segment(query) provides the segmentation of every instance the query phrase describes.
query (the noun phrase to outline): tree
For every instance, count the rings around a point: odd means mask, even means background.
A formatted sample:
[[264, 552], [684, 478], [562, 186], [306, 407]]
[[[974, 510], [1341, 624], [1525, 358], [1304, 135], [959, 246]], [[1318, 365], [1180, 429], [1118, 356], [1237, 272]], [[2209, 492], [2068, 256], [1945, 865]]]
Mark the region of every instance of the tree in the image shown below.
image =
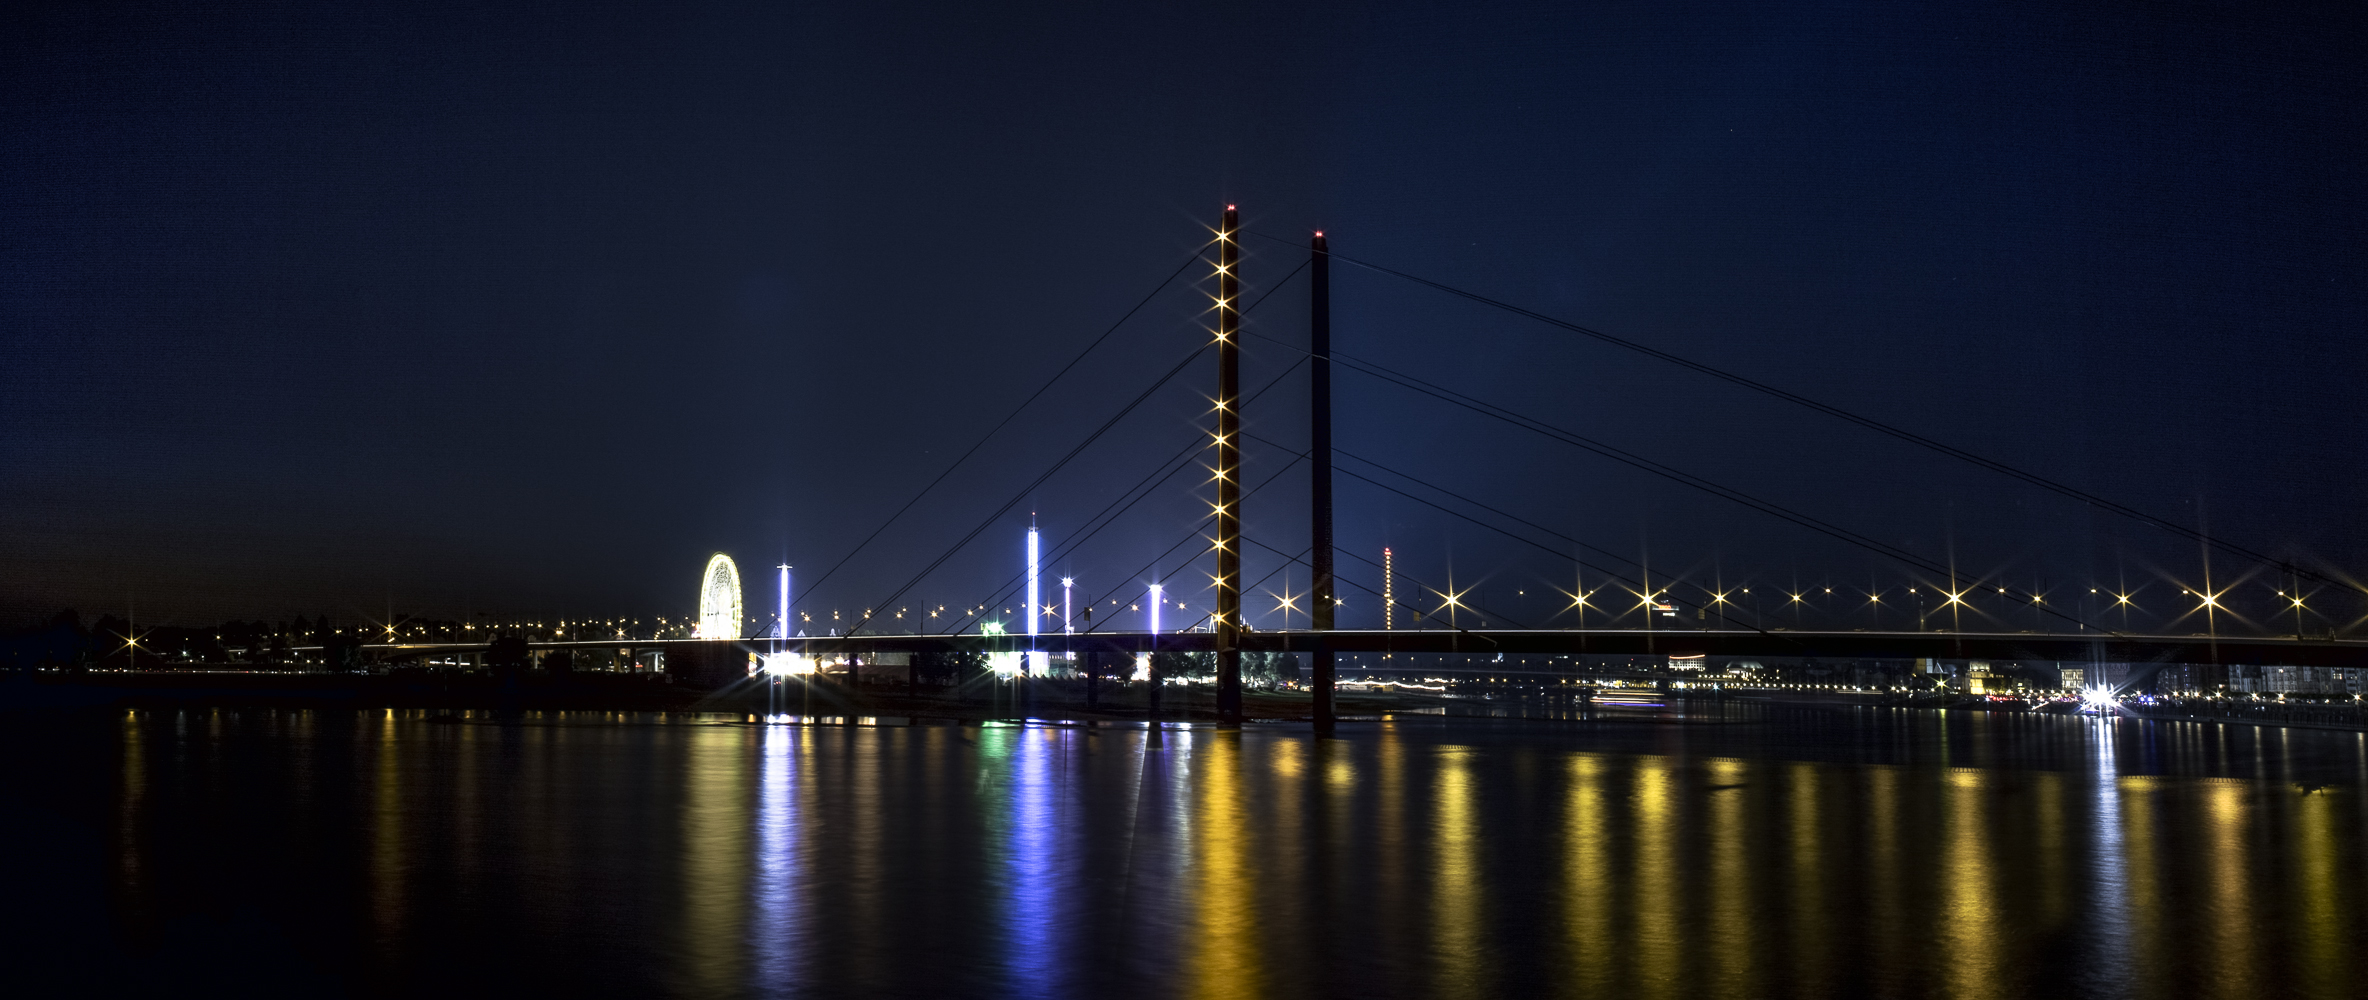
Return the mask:
[[974, 673], [983, 668], [983, 657], [975, 653], [955, 651], [927, 651], [913, 654], [913, 670], [920, 678], [935, 684], [951, 685], [960, 683], [965, 673]]
[[1241, 671], [1245, 683], [1271, 688], [1287, 681], [1297, 682], [1301, 675], [1297, 654], [1286, 652], [1243, 652], [1241, 656]]
[[513, 635], [507, 635], [493, 639], [486, 654], [486, 664], [496, 676], [506, 679], [515, 677], [524, 671], [529, 659], [529, 648], [526, 639]]
[[360, 638], [354, 636], [326, 633], [321, 645], [323, 668], [334, 671], [358, 672], [363, 669]]
[[1213, 679], [1215, 672], [1215, 654], [1210, 652], [1159, 652], [1153, 654], [1153, 666], [1160, 677], [1167, 680], [1199, 681]]

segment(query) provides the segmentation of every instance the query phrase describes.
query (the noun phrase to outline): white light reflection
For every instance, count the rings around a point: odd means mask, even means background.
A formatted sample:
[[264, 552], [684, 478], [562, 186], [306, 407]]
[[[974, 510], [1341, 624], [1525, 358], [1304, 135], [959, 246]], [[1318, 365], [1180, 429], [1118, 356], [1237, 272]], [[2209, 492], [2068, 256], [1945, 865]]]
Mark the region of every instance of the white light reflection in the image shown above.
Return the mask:
[[2121, 797], [2114, 740], [2119, 722], [2109, 714], [2086, 723], [2092, 751], [2096, 814], [2091, 824], [2094, 835], [2089, 863], [2090, 912], [2097, 938], [2096, 961], [2079, 963], [2076, 975], [2091, 982], [2088, 992], [2100, 994], [2118, 993], [2132, 981], [2133, 948]]
[[794, 742], [811, 736], [811, 728], [774, 725], [763, 728], [759, 782], [754, 944], [757, 985], [765, 992], [796, 992], [788, 988], [798, 977], [809, 931], [801, 896], [808, 860], [800, 818], [800, 759]]

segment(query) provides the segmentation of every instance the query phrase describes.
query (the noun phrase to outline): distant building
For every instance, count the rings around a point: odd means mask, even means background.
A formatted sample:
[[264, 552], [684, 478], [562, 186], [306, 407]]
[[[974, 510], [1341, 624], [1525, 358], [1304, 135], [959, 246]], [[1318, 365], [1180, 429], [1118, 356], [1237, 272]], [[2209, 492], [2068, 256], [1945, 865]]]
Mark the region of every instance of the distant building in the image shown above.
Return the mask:
[[2065, 690], [2080, 690], [2086, 687], [2086, 671], [2082, 668], [2063, 668], [2059, 667], [2060, 686]]
[[2368, 687], [2368, 671], [2350, 668], [2276, 665], [2237, 665], [2227, 667], [2227, 688], [2230, 693], [2323, 696], [2359, 695]]
[[2189, 695], [2219, 693], [2229, 682], [2229, 668], [2208, 664], [2173, 663], [2163, 665], [2156, 674], [2154, 686], [2158, 692], [2175, 695]]
[[857, 658], [857, 668], [861, 677], [889, 680], [899, 680], [905, 678], [911, 663], [912, 654], [908, 652], [876, 652]]
[[1968, 663], [1964, 681], [1964, 690], [1970, 694], [1986, 694], [1996, 690], [2003, 690], [2002, 678], [1993, 677], [1989, 661], [1975, 660]]

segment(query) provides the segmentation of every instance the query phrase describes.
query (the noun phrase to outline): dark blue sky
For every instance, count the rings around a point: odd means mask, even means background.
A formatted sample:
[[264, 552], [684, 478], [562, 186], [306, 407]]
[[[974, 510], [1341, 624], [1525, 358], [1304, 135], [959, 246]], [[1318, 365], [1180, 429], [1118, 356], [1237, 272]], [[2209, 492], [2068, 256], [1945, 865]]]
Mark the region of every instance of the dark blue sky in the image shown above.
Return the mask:
[[[1348, 253], [1643, 342], [1911, 429], [2279, 555], [2368, 574], [2363, 495], [2363, 32], [2355, 9], [1863, 4], [985, 6], [864, 4], [821, 8], [566, 5], [501, 13], [399, 6], [12, 7], [0, 34], [0, 610], [13, 619], [71, 606], [190, 620], [412, 610], [578, 616], [687, 613], [707, 552], [819, 575], [1190, 254], [1228, 200], [1253, 232], [1296, 242], [1321, 227]], [[1342, 267], [1335, 284], [1338, 347], [1965, 568], [2062, 589], [2097, 574], [2200, 580], [2199, 547], [1784, 403], [1391, 278]], [[1760, 580], [1905, 581], [1884, 559], [1357, 375], [1340, 375], [1339, 446], [1675, 574]], [[812, 608], [857, 608], [885, 598], [1205, 337], [1192, 285], [1175, 285], [813, 596]], [[1057, 542], [1188, 438], [1214, 382], [1212, 361], [1193, 368], [906, 597], [907, 605], [976, 603], [1013, 569], [1028, 507]], [[1340, 545], [1363, 556], [1392, 544], [1411, 574], [1510, 591], [1570, 577], [1556, 559], [1344, 479]], [[1191, 529], [1194, 505], [1180, 478], [1068, 560], [1091, 591], [1117, 586]], [[1250, 535], [1296, 551], [1304, 542], [1304, 483], [1287, 474], [1246, 506]], [[1298, 374], [1248, 411], [1252, 431], [1288, 445], [1305, 439]], [[1259, 335], [1304, 344], [1305, 283], [1294, 280], [1250, 318]], [[1258, 296], [1305, 255], [1253, 237], [1245, 278]], [[1251, 341], [1244, 381], [1259, 386], [1297, 359], [1286, 344]], [[1252, 446], [1252, 479], [1282, 467], [1277, 450]]]

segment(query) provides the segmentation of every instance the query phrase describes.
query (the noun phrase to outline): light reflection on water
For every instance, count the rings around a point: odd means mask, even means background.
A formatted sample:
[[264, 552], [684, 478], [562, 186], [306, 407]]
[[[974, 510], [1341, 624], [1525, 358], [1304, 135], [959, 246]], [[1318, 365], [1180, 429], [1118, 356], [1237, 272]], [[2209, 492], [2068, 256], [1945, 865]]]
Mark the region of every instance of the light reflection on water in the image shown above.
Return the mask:
[[1609, 855], [1607, 809], [1601, 776], [1604, 760], [1593, 754], [1573, 754], [1569, 762], [1564, 821], [1565, 840], [1561, 852], [1563, 883], [1561, 896], [1567, 915], [1568, 948], [1560, 963], [1566, 971], [1565, 992], [1572, 996], [1602, 996], [1614, 979], [1612, 873], [1606, 860]]
[[532, 984], [535, 991], [692, 995], [1613, 996], [2349, 996], [2364, 967], [2368, 743], [2351, 734], [2238, 730], [2122, 721], [1815, 716], [1738, 726], [1600, 728], [1424, 719], [1353, 727], [1325, 742], [1298, 728], [771, 727], [733, 718], [547, 716], [432, 720], [416, 713], [243, 713], [121, 715], [88, 723], [106, 732], [107, 862], [94, 871], [130, 970], [241, 897], [270, 925], [255, 962], [280, 946], [358, 994], [443, 994], [455, 982]]
[[[1830, 961], [1830, 937], [1836, 929], [1825, 920], [1827, 887], [1834, 874], [1825, 863], [1820, 827], [1824, 812], [1819, 799], [1819, 773], [1815, 764], [1795, 763], [1784, 766], [1783, 779], [1787, 788], [1787, 821], [1791, 850], [1786, 923], [1794, 938], [1786, 952], [1791, 960], [1791, 977], [1810, 993], [1825, 993]], [[1733, 886], [1720, 886], [1716, 890], [1735, 891]]]
[[1633, 916], [1637, 934], [1630, 946], [1631, 989], [1623, 991], [1650, 998], [1669, 998], [1677, 995], [1675, 979], [1680, 974], [1679, 927], [1675, 907], [1679, 900], [1681, 872], [1677, 858], [1681, 846], [1672, 816], [1670, 761], [1661, 757], [1646, 757], [1633, 762], [1633, 834], [1628, 843], [1632, 867], [1626, 908]]
[[[2137, 954], [2133, 946], [2133, 917], [2142, 918], [2160, 903], [2152, 897], [2152, 883], [2134, 883], [2130, 875], [2133, 865], [2140, 871], [2150, 868], [2152, 844], [2139, 825], [2140, 836], [2132, 839], [2127, 833], [2134, 828], [2123, 817], [2123, 789], [2116, 775], [2114, 742], [2109, 739], [2093, 740], [2095, 764], [2086, 781], [2093, 789], [2094, 815], [2085, 880], [2093, 897], [2088, 901], [2095, 932], [2095, 955], [2080, 963], [2079, 979], [2101, 992], [2115, 983], [2128, 983], [2151, 972], [2153, 964]], [[2062, 843], [2063, 811], [2055, 793], [2041, 798], [2040, 844]], [[2044, 885], [2060, 881], [2062, 852], [2043, 852], [2039, 877]], [[2047, 915], [2052, 924], [2065, 918], [2059, 908], [2051, 906]], [[2094, 724], [2101, 727], [2113, 724], [2102, 720]], [[2044, 791], [2057, 792], [2051, 782]], [[2049, 892], [2050, 901], [2060, 894]]]
[[[751, 852], [758, 830], [749, 809], [751, 749], [758, 749], [752, 733], [720, 726], [688, 729], [681, 862], [682, 921], [678, 951], [680, 981], [692, 991], [713, 994], [727, 992], [744, 979], [743, 925], [748, 916], [752, 874], [758, 860]], [[454, 816], [456, 826], [468, 820]]]
[[[1749, 877], [1743, 796], [1732, 793], [1741, 789], [1748, 769], [1742, 762], [1729, 759], [1709, 760], [1707, 770], [1711, 790], [1707, 812], [1709, 884], [1715, 886], [1739, 886], [1748, 884]], [[1732, 996], [1754, 995], [1750, 957], [1754, 950], [1755, 931], [1746, 900], [1738, 891], [1714, 892], [1707, 923], [1712, 984], [1708, 992]]]
[[1956, 957], [1948, 966], [1946, 995], [1973, 1000], [1989, 997], [2000, 984], [2000, 964], [2011, 956], [2002, 954], [1991, 881], [1998, 868], [1991, 853], [1985, 814], [1985, 774], [1979, 770], [1955, 769], [1946, 774], [1946, 834], [1937, 861], [1943, 872], [1943, 903], [1938, 922], [1940, 951]]
[[1060, 841], [1064, 828], [1055, 803], [1063, 789], [1055, 773], [1056, 762], [1073, 733], [1067, 730], [1002, 728], [983, 731], [980, 742], [990, 756], [1001, 755], [1008, 763], [1008, 777], [989, 842], [1006, 845], [999, 853], [1003, 864], [996, 893], [1009, 903], [1001, 910], [1007, 922], [1001, 933], [1004, 967], [1009, 978], [1006, 996], [1054, 996], [1069, 941], [1057, 916], [1061, 900], [1071, 894], [1066, 883], [1073, 866]]
[[801, 960], [810, 933], [801, 885], [813, 864], [801, 818], [810, 807], [814, 783], [800, 780], [800, 761], [811, 752], [812, 728], [772, 727], [763, 732], [757, 817], [753, 928], [748, 941], [759, 983], [785, 988], [805, 980]]
[[1433, 892], [1431, 941], [1437, 968], [1432, 994], [1445, 997], [1476, 997], [1494, 995], [1489, 987], [1482, 913], [1485, 873], [1479, 856], [1482, 844], [1470, 751], [1459, 746], [1440, 748], [1436, 763], [1437, 789], [1433, 836], [1436, 854], [1429, 881]]
[[1191, 832], [1184, 875], [1192, 914], [1186, 939], [1185, 974], [1188, 994], [1197, 997], [1258, 996], [1267, 993], [1252, 875], [1255, 860], [1248, 843], [1256, 835], [1244, 810], [1239, 740], [1235, 734], [1225, 734], [1177, 747], [1177, 754], [1189, 753], [1194, 778], [1189, 823]]

